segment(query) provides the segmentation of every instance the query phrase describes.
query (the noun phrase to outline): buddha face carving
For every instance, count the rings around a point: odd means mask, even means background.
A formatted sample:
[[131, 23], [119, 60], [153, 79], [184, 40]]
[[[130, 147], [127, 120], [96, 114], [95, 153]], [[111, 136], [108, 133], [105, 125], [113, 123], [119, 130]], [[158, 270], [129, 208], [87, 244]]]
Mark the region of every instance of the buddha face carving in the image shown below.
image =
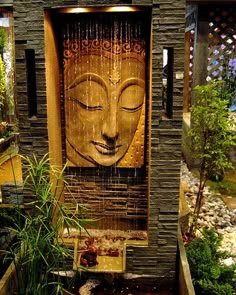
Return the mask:
[[121, 160], [127, 151], [136, 131], [144, 101], [145, 91], [145, 64], [138, 59], [126, 56], [115, 61], [107, 57], [90, 54], [81, 56], [79, 60], [71, 60], [68, 70], [69, 82], [65, 89], [66, 132], [67, 148], [67, 155], [70, 161], [77, 166], [112, 166]]

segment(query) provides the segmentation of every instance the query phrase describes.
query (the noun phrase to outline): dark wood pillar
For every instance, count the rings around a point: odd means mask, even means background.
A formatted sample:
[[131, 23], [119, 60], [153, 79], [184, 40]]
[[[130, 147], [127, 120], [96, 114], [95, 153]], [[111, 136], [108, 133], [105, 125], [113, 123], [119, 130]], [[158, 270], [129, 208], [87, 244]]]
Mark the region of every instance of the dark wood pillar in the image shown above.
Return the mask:
[[[193, 82], [193, 90], [196, 85], [198, 85], [206, 84], [207, 71], [208, 45], [209, 20], [207, 17], [207, 14], [208, 10], [206, 6], [199, 6], [197, 22], [196, 34], [195, 35], [196, 41], [195, 39], [194, 57], [194, 61]], [[194, 91], [192, 97], [193, 99], [192, 104], [194, 104]]]

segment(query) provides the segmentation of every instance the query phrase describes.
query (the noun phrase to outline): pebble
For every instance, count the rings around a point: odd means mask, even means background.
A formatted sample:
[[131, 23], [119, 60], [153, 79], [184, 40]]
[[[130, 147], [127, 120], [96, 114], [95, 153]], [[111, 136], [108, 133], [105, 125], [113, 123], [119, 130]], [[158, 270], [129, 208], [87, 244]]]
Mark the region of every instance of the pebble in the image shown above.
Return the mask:
[[[227, 251], [232, 254], [232, 257], [228, 258], [228, 260], [224, 261], [226, 264], [231, 263], [236, 263], [236, 244], [236, 210], [230, 210], [226, 205], [222, 199], [220, 194], [210, 190], [210, 188], [206, 186], [203, 193], [204, 197], [204, 204], [203, 204], [199, 215], [198, 224], [199, 227], [205, 227], [207, 228], [214, 227], [218, 233], [222, 235], [223, 237], [221, 248], [222, 251]], [[188, 184], [189, 191], [186, 192], [185, 195], [190, 211], [193, 211], [199, 184], [198, 178], [194, 177], [187, 167], [186, 163], [183, 162], [181, 166], [181, 181]]]
[[92, 292], [92, 288], [93, 290], [96, 286], [100, 285], [101, 282], [98, 280], [97, 279], [89, 278], [85, 283], [84, 285], [80, 287], [79, 292], [80, 295], [90, 295], [94, 294]]

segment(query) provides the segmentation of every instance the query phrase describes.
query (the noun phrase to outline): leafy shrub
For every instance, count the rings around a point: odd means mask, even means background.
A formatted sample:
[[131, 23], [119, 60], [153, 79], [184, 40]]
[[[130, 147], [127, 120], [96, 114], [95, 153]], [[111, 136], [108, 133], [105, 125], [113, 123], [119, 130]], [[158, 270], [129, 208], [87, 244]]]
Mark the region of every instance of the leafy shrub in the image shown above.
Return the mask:
[[195, 87], [196, 101], [191, 110], [192, 125], [189, 134], [192, 144], [192, 148], [194, 155], [199, 161], [198, 169], [199, 175], [199, 183], [196, 201], [194, 205], [193, 220], [190, 226], [189, 233], [190, 238], [194, 237], [196, 228], [197, 221], [203, 201], [203, 192], [207, 181], [213, 178], [218, 179], [218, 180], [223, 177], [225, 169], [232, 168], [232, 163], [228, 155], [229, 151], [236, 145], [236, 136], [234, 128], [234, 121], [232, 117], [228, 115], [228, 107], [229, 101], [226, 94], [223, 81], [210, 81], [212, 82], [205, 85], [199, 85]]
[[229, 252], [223, 251], [218, 250], [222, 239], [222, 235], [218, 235], [213, 229], [203, 229], [202, 233], [204, 238], [197, 238], [190, 243], [186, 248], [187, 255], [192, 277], [196, 293], [200, 295], [233, 295], [236, 289], [235, 274], [236, 268], [236, 264], [229, 266], [223, 264], [221, 260], [229, 256]]
[[3, 54], [3, 50], [5, 45], [7, 41], [7, 34], [5, 30], [6, 29], [0, 28], [0, 52], [1, 56]]
[[5, 68], [4, 63], [0, 54], [0, 107], [2, 106], [5, 98], [5, 95], [4, 95], [6, 88], [6, 83], [5, 78], [6, 80]]

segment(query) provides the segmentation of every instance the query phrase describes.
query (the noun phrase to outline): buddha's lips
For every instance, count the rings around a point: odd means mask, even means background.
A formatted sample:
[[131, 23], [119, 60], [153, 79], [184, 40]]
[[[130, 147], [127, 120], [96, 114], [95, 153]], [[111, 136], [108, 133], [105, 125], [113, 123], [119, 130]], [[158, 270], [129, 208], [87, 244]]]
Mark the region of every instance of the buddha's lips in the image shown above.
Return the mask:
[[97, 142], [93, 142], [93, 143], [98, 151], [99, 152], [103, 154], [110, 155], [116, 154], [118, 152], [119, 148], [122, 145], [108, 145], [101, 143]]

